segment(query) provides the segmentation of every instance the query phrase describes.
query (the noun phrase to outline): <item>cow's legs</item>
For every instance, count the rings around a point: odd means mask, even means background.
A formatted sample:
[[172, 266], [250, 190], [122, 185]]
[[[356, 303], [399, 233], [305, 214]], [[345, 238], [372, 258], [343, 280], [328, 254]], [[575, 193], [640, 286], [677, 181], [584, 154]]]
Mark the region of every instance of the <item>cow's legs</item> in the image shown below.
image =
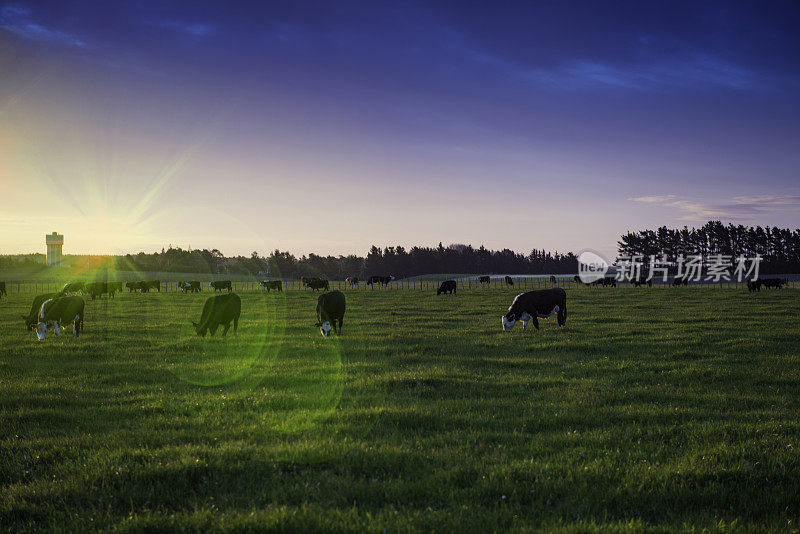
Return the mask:
[[223, 331], [221, 335], [224, 337], [225, 337], [230, 327], [230, 321], [224, 325], [224, 327]]
[[236, 333], [238, 328], [238, 324], [239, 318], [237, 317], [233, 319], [234, 333]]
[[59, 323], [57, 322], [55, 322], [54, 327], [54, 331], [57, 338], [60, 336], [60, 332]]

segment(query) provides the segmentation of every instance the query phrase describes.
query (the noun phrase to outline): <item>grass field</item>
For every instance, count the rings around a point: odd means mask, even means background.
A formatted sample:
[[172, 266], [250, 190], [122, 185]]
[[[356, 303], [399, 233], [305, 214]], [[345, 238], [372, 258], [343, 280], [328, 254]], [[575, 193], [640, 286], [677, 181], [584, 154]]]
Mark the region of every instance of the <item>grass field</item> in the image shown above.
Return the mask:
[[235, 337], [198, 340], [187, 322], [198, 318], [204, 295], [122, 294], [114, 300], [88, 301], [85, 335], [37, 342], [19, 318], [31, 303], [29, 294], [0, 300], [0, 528], [8, 530], [227, 531], [382, 531], [629, 530], [799, 530], [800, 513], [800, 289], [749, 293], [731, 289], [569, 289], [567, 328], [557, 331], [554, 318], [542, 321], [541, 331], [502, 333], [499, 320], [516, 292], [505, 290], [462, 291], [456, 296], [400, 290], [349, 293], [343, 338], [323, 339], [312, 325], [317, 294], [297, 291], [278, 294], [243, 293], [243, 320]]

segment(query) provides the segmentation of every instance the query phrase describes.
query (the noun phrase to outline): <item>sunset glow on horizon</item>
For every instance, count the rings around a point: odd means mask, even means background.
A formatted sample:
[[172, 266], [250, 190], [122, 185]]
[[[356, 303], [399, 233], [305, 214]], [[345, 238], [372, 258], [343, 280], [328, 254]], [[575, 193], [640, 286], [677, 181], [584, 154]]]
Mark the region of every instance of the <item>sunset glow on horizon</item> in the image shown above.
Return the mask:
[[797, 4], [774, 2], [769, 10], [727, 3], [680, 3], [644, 8], [634, 3], [609, 10], [596, 5], [507, 4], [488, 13], [447, 3], [419, 3], [393, 7], [364, 3], [322, 4], [314, 11], [281, 4], [251, 10], [190, 3], [96, 5], [91, 11], [58, 3], [0, 2], [0, 192], [2, 196], [0, 254], [43, 252], [45, 234], [55, 230], [65, 235], [64, 253], [125, 254], [174, 246], [218, 249], [228, 255], [288, 250], [296, 254], [365, 254], [370, 246], [465, 243], [494, 249], [572, 251], [591, 248], [613, 256], [621, 233], [659, 225], [698, 226], [710, 219], [753, 225], [800, 226], [800, 72]]

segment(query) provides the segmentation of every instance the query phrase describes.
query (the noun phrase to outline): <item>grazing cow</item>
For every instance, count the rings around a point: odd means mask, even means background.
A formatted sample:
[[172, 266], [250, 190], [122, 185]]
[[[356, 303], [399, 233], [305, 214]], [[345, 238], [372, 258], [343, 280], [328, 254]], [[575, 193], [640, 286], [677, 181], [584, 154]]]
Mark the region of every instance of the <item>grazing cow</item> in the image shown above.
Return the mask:
[[478, 279], [479, 283], [482, 285], [485, 283], [490, 283], [490, 276], [480, 276]]
[[159, 280], [155, 280], [153, 281], [147, 281], [146, 283], [148, 287], [148, 289], [154, 289], [158, 291], [160, 294], [161, 290], [161, 285]]
[[7, 296], [6, 283], [7, 282], [3, 281], [1, 282], [0, 283], [0, 298], [5, 295]]
[[307, 277], [303, 276], [305, 277], [301, 277], [301, 282], [304, 287], [309, 287], [309, 284], [315, 281], [321, 280], [317, 277]]
[[282, 292], [282, 280], [273, 280], [271, 281], [263, 280], [258, 283], [262, 288], [267, 290], [268, 294], [272, 289], [277, 291]]
[[573, 281], [577, 284], [581, 284], [583, 283], [579, 275], [575, 275], [573, 278]]
[[688, 286], [688, 279], [686, 275], [681, 275], [675, 277], [672, 282], [672, 287], [676, 287], [681, 285], [686, 286]]
[[370, 276], [368, 279], [367, 284], [373, 287], [376, 282], [379, 285], [388, 286], [389, 282], [395, 279], [394, 276]]
[[751, 280], [747, 281], [747, 287], [749, 292], [751, 292], [760, 291], [762, 284], [762, 280]]
[[62, 292], [67, 293], [75, 293], [84, 292], [84, 282], [69, 282], [64, 285]]
[[558, 329], [566, 324], [566, 292], [560, 288], [552, 288], [554, 289], [536, 290], [517, 295], [509, 308], [508, 313], [502, 317], [503, 331], [510, 331], [518, 320], [523, 322], [523, 332], [527, 327], [527, 322], [532, 321], [535, 328], [539, 329], [538, 317], [545, 318], [550, 317], [553, 313], [557, 314]]
[[64, 296], [46, 300], [42, 305], [38, 314], [38, 320], [35, 326], [38, 340], [44, 340], [48, 329], [53, 329], [57, 338], [59, 337], [61, 328], [65, 325], [71, 323], [73, 324], [73, 333], [74, 337], [78, 337], [83, 326], [85, 303], [82, 297], [76, 296]]
[[509, 286], [513, 287], [514, 285], [513, 279], [510, 276], [506, 275], [504, 279], [507, 286]]
[[437, 295], [444, 293], [452, 294], [456, 294], [457, 285], [455, 280], [447, 280], [443, 281], [437, 290]]
[[138, 292], [146, 293], [150, 290], [150, 286], [149, 282], [145, 281], [139, 281], [135, 282], [126, 282], [125, 287], [129, 289], [129, 292], [140, 291]]
[[57, 292], [55, 293], [51, 293], [41, 294], [34, 297], [28, 316], [22, 315], [21, 317], [25, 322], [26, 330], [32, 330], [38, 321], [38, 315], [42, 305], [45, 301], [67, 295], [63, 292]]
[[178, 286], [183, 293], [187, 292], [194, 293], [201, 292], [201, 285], [199, 281], [188, 281], [190, 282], [179, 281]]
[[106, 293], [110, 298], [114, 298], [117, 290], [117, 283], [121, 289], [121, 283], [96, 281], [98, 282], [88, 282], [84, 284], [84, 291], [91, 295], [92, 300]]
[[345, 280], [349, 286], [357, 286], [359, 285], [359, 281], [358, 277], [347, 277]]
[[223, 326], [222, 336], [225, 336], [230, 327], [232, 321], [235, 333], [237, 331], [239, 318], [241, 313], [241, 300], [239, 296], [233, 293], [211, 296], [206, 299], [201, 314], [200, 323], [192, 322], [198, 336], [205, 337], [207, 330], [213, 337], [218, 327]]
[[640, 272], [637, 277], [631, 278], [631, 282], [635, 287], [639, 287], [645, 284], [649, 287], [652, 287], [652, 279], [648, 279], [648, 278], [645, 274]]
[[329, 286], [329, 281], [327, 280], [316, 279], [308, 281], [308, 287], [315, 291], [322, 289], [328, 292]]
[[773, 288], [777, 289], [781, 289], [783, 286], [788, 284], [788, 279], [784, 278], [775, 278], [771, 279], [761, 279], [762, 285], [765, 289], [769, 289]]
[[232, 285], [231, 281], [213, 281], [209, 283], [209, 288], [213, 288], [215, 292], [220, 291], [227, 289], [228, 293], [232, 291]]
[[549, 278], [549, 282], [554, 284], [557, 283], [557, 280], [555, 276], [554, 275], [550, 275]]
[[[341, 335], [344, 314], [346, 309], [346, 299], [344, 293], [337, 290], [324, 293], [319, 296], [316, 309], [317, 317], [317, 322], [315, 326], [319, 327], [321, 334], [327, 338], [332, 330]], [[338, 332], [336, 326], [338, 320]]]

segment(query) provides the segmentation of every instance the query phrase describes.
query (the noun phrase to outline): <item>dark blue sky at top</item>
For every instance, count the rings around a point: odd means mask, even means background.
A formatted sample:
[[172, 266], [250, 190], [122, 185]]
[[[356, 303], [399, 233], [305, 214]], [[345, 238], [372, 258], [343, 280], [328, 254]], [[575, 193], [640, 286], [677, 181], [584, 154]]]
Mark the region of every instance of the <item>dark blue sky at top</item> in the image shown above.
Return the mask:
[[[402, 166], [409, 181], [430, 182], [429, 170], [444, 182], [469, 187], [484, 180], [525, 186], [532, 166], [552, 180], [536, 179], [536, 187], [555, 182], [570, 192], [613, 180], [630, 197], [652, 196], [651, 205], [670, 206], [681, 216], [702, 204], [696, 213], [723, 213], [726, 205], [732, 217], [768, 206], [731, 207], [732, 197], [757, 197], [761, 186], [773, 187], [769, 194], [790, 196], [789, 205], [797, 206], [800, 136], [800, 2], [255, 2], [0, 2], [0, 47], [11, 49], [16, 60], [6, 72], [19, 73], [15, 88], [26, 87], [24, 70], [56, 60], [70, 63], [71, 83], [93, 87], [92, 107], [119, 106], [121, 91], [129, 108], [142, 103], [137, 120], [142, 131], [191, 131], [198, 128], [198, 110], [206, 111], [203, 121], [214, 122], [218, 116], [235, 117], [235, 135], [218, 139], [217, 148], [246, 159], [266, 145], [288, 158], [320, 153], [375, 156], [364, 168]], [[713, 196], [722, 185], [731, 190]], [[660, 202], [658, 196], [677, 195]]]

